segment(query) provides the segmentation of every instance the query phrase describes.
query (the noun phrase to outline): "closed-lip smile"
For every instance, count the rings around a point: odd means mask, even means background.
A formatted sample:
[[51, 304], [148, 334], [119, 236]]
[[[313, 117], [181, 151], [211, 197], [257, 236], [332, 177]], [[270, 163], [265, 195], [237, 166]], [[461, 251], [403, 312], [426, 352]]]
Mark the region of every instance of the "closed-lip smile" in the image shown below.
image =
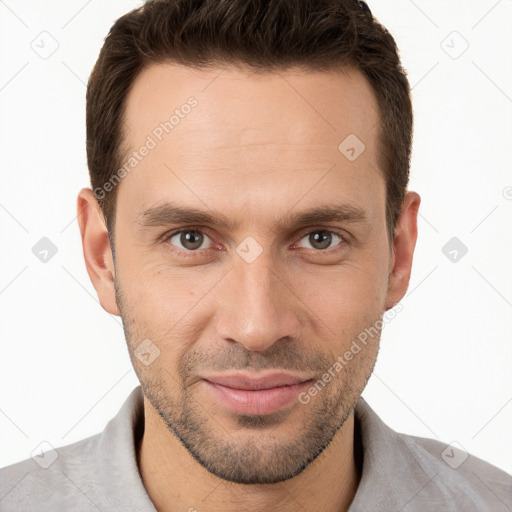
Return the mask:
[[235, 389], [248, 390], [262, 390], [279, 387], [293, 385], [312, 380], [312, 377], [308, 376], [294, 375], [289, 373], [281, 372], [266, 373], [260, 372], [256, 374], [250, 373], [236, 372], [238, 373], [222, 374], [203, 377], [204, 380], [227, 387]]
[[203, 376], [202, 380], [213, 397], [225, 407], [238, 414], [253, 415], [263, 415], [275, 413], [284, 407], [297, 402], [298, 394], [308, 387], [313, 380], [310, 376], [293, 374], [281, 371], [277, 372], [260, 372], [256, 373], [236, 372], [213, 375]]

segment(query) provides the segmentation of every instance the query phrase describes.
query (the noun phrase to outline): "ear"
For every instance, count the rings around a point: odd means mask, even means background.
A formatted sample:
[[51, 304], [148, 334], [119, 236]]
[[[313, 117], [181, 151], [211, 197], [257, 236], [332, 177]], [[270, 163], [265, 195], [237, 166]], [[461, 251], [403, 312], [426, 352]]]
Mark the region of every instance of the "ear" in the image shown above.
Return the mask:
[[115, 271], [107, 228], [101, 208], [91, 188], [84, 188], [79, 191], [77, 202], [77, 210], [85, 263], [88, 274], [97, 293], [101, 306], [109, 313], [120, 316], [115, 294], [114, 281]]
[[404, 199], [400, 215], [397, 221], [397, 225], [393, 242], [392, 255], [389, 271], [388, 290], [386, 300], [386, 310], [390, 309], [400, 301], [406, 293], [409, 283], [413, 258], [417, 237], [417, 216], [421, 200], [420, 196], [416, 192], [408, 191]]

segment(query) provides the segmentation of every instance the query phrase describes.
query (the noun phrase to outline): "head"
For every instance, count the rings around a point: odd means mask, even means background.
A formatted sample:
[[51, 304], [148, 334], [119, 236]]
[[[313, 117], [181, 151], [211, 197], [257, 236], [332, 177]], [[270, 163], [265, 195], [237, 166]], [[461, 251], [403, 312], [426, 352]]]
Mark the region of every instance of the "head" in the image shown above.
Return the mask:
[[[104, 309], [122, 317], [129, 352], [148, 405], [202, 466], [223, 479], [241, 483], [274, 483], [296, 476], [321, 454], [350, 415], [371, 374], [377, 356], [383, 315], [403, 297], [408, 285], [416, 236], [416, 218], [420, 197], [407, 189], [412, 135], [412, 112], [409, 87], [393, 38], [358, 2], [305, 0], [248, 3], [242, 0], [153, 0], [120, 18], [112, 27], [89, 80], [87, 92], [87, 153], [92, 189], [82, 189], [78, 199], [79, 221], [87, 269]], [[272, 413], [234, 412], [213, 397], [205, 377], [225, 372], [258, 372], [284, 370], [324, 384], [306, 400], [296, 401]], [[372, 333], [355, 353], [354, 340], [370, 328]], [[348, 350], [355, 354], [338, 369], [335, 364]]]

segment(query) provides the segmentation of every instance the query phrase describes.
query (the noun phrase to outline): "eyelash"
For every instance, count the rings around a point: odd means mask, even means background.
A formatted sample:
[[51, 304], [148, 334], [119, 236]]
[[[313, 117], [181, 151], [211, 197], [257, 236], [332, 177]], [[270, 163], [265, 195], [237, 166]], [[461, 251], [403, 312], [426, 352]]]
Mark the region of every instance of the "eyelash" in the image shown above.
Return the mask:
[[[316, 232], [323, 232], [333, 234], [340, 238], [342, 240], [336, 245], [323, 250], [310, 249], [315, 253], [322, 254], [331, 254], [342, 249], [340, 246], [345, 246], [347, 243], [347, 236], [336, 230], [321, 228], [315, 228], [305, 233], [299, 240], [301, 240], [307, 236]], [[215, 244], [209, 235], [204, 231], [198, 228], [192, 227], [185, 228], [182, 228], [178, 230], [165, 233], [161, 238], [161, 242], [166, 242], [174, 236], [186, 232], [195, 231], [207, 236]], [[171, 251], [188, 258], [193, 258], [197, 257], [197, 254], [209, 249], [200, 249], [194, 251], [181, 249], [169, 243], [167, 245], [172, 247]]]

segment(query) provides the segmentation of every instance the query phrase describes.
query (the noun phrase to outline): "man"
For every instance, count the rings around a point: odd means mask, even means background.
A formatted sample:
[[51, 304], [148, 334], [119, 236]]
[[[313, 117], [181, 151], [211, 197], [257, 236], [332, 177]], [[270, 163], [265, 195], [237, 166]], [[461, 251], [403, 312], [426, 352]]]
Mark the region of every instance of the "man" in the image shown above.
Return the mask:
[[471, 455], [460, 465], [445, 462], [458, 454], [441, 442], [396, 433], [384, 424], [361, 396], [375, 364], [384, 316], [399, 304], [408, 287], [416, 238], [420, 195], [407, 189], [412, 135], [412, 113], [409, 85], [392, 36], [374, 19], [365, 3], [346, 0], [331, 1], [155, 0], [123, 16], [112, 26], [89, 81], [87, 93], [87, 150], [92, 187], [80, 190], [77, 206], [86, 267], [104, 310], [122, 317], [129, 353], [140, 383], [102, 433], [58, 450], [58, 457], [49, 467], [39, 467], [30, 459], [3, 469], [1, 510], [286, 511], [511, 510], [512, 476]]

